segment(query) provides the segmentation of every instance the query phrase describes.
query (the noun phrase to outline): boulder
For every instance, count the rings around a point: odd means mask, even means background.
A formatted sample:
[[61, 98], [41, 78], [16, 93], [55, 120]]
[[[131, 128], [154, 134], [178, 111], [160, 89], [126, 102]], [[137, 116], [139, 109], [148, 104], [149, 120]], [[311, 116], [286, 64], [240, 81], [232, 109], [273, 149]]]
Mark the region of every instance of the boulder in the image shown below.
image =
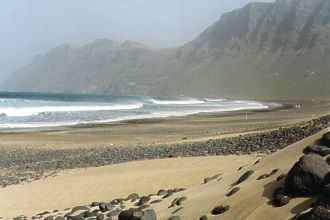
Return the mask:
[[285, 205], [289, 203], [290, 199], [291, 198], [287, 195], [286, 194], [284, 189], [282, 188], [278, 188], [274, 190], [273, 197], [273, 204], [278, 207], [284, 206]]
[[288, 173], [285, 182], [285, 187], [288, 192], [294, 195], [298, 195], [302, 196], [316, 194], [314, 193], [319, 193], [322, 189], [324, 184], [323, 180], [325, 176], [328, 172], [328, 165], [324, 159], [320, 156], [312, 154], [308, 154], [310, 155], [305, 155], [299, 159], [299, 161], [295, 163]]
[[304, 153], [308, 154], [311, 153], [317, 154], [323, 157], [329, 155], [330, 153], [330, 148], [326, 147], [327, 146], [315, 145], [309, 145], [311, 146], [307, 146], [304, 150]]
[[330, 147], [330, 132], [325, 133], [322, 137], [321, 142], [321, 143], [326, 146], [329, 147]]
[[330, 212], [326, 209], [320, 206], [317, 206], [310, 211], [306, 213], [302, 214], [299, 215], [293, 218], [295, 220], [329, 220], [330, 218]]
[[105, 218], [104, 214], [98, 214], [96, 219], [99, 220], [103, 220]]
[[130, 209], [125, 211], [124, 211], [119, 214], [118, 219], [121, 220], [157, 220], [157, 217], [155, 211], [151, 209], [149, 209], [145, 211], [141, 211], [138, 209]]
[[330, 184], [326, 185], [323, 189], [323, 196], [324, 200], [327, 200], [325, 201], [330, 202]]

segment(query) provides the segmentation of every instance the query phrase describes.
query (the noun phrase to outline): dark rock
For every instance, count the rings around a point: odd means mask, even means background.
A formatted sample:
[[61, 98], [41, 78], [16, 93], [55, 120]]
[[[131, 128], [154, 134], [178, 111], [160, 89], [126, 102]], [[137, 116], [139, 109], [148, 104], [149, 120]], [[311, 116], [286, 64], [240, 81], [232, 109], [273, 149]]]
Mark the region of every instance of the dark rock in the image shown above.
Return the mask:
[[260, 159], [259, 159], [256, 161], [255, 162], [253, 165], [259, 164], [258, 163], [262, 160]]
[[109, 217], [118, 216], [120, 214], [121, 210], [119, 209], [115, 209], [117, 210], [110, 211], [109, 214], [108, 212], [106, 216]]
[[323, 134], [321, 141], [322, 144], [328, 147], [330, 147], [330, 132], [325, 132], [327, 133]]
[[217, 206], [214, 208], [213, 209], [211, 212], [211, 214], [216, 215], [222, 214], [223, 213], [229, 210], [230, 209], [229, 205], [222, 204], [218, 206]]
[[270, 176], [271, 176], [277, 173], [280, 169], [275, 169], [271, 171], [269, 175]]
[[54, 216], [48, 216], [43, 219], [45, 220], [54, 220]]
[[89, 211], [89, 208], [86, 206], [78, 206], [74, 207], [71, 211], [73, 213], [77, 211]]
[[124, 211], [119, 214], [118, 219], [121, 220], [157, 220], [157, 218], [156, 214], [154, 210], [150, 209], [143, 211], [141, 211], [137, 209], [130, 209], [125, 211]]
[[240, 190], [240, 187], [234, 187], [230, 192], [225, 195], [228, 197], [230, 197], [231, 196]]
[[180, 216], [173, 216], [167, 219], [168, 220], [180, 220], [181, 219]]
[[248, 170], [250, 171], [245, 172], [237, 181], [235, 185], [237, 185], [243, 182], [249, 178], [254, 172], [253, 170]]
[[294, 220], [329, 220], [330, 218], [330, 212], [326, 209], [320, 206], [313, 208], [312, 210], [306, 213], [298, 215], [299, 216], [294, 217]]
[[54, 219], [57, 220], [65, 220], [65, 218], [61, 216], [58, 216]]
[[330, 157], [329, 155], [326, 159], [327, 164], [330, 165]]
[[330, 184], [326, 184], [328, 185], [324, 186], [322, 194], [324, 198], [327, 202], [330, 202]]
[[325, 176], [323, 180], [324, 184], [325, 185], [330, 184], [330, 172], [328, 172]]
[[100, 203], [98, 202], [92, 202], [91, 206], [93, 207], [98, 206], [99, 206]]
[[156, 199], [158, 200], [154, 200], [149, 203], [151, 204], [153, 204], [158, 203], [163, 201], [160, 199]]
[[329, 153], [330, 155], [330, 148], [326, 147], [327, 146], [312, 145], [311, 146], [307, 146], [304, 150], [305, 155], [306, 154], [308, 154], [312, 153], [317, 154], [323, 157], [328, 155]]
[[267, 174], [264, 174], [260, 175], [257, 179], [257, 180], [261, 180], [269, 177], [271, 175]]
[[86, 211], [83, 213], [83, 217], [86, 218], [88, 218], [97, 216], [97, 213], [95, 212]]
[[273, 204], [278, 207], [284, 206], [285, 205], [289, 203], [290, 199], [291, 198], [287, 195], [286, 194], [285, 190], [282, 188], [278, 188], [274, 190], [273, 197]]
[[178, 207], [179, 206], [186, 200], [187, 200], [187, 197], [182, 197], [178, 199], [175, 203]]
[[211, 181], [211, 178], [209, 177], [205, 178], [204, 179], [204, 184], [209, 183], [207, 182]]
[[175, 193], [173, 191], [169, 191], [166, 193], [168, 194], [162, 197], [163, 199], [169, 197], [173, 195]]
[[99, 204], [99, 208], [102, 212], [106, 212], [107, 211], [106, 207], [106, 203], [103, 202]]
[[133, 202], [139, 199], [140, 197], [137, 193], [134, 193], [130, 194], [127, 198], [127, 200], [129, 200]]
[[39, 215], [46, 215], [52, 213], [48, 211], [45, 211], [41, 213], [36, 214]]
[[178, 208], [171, 213], [174, 214], [178, 212], [184, 208], [185, 207], [180, 207]]
[[279, 181], [286, 177], [286, 175], [285, 174], [281, 174], [277, 177], [276, 181]]
[[311, 154], [309, 155], [305, 155], [297, 162], [294, 165], [288, 173], [285, 182], [285, 186], [288, 192], [297, 195], [308, 195], [317, 193], [321, 191], [323, 187], [323, 180], [325, 176], [328, 172], [328, 166], [321, 156]]
[[110, 202], [110, 203], [114, 205], [119, 205], [121, 203], [116, 199], [115, 199]]
[[159, 196], [163, 196], [167, 195], [167, 191], [163, 189], [162, 189], [158, 191], [157, 195]]
[[140, 206], [148, 202], [149, 202], [150, 198], [146, 196], [142, 196], [138, 202], [137, 205]]
[[151, 206], [149, 204], [145, 204], [140, 206], [139, 205], [138, 209], [141, 210], [149, 208]]
[[98, 214], [96, 218], [98, 220], [103, 220], [105, 218], [104, 214]]
[[246, 165], [242, 166], [237, 169], [239, 171], [245, 167]]
[[25, 216], [16, 216], [18, 217], [14, 217], [13, 220], [25, 220], [28, 218]]
[[78, 215], [74, 216], [67, 216], [67, 219], [70, 220], [84, 220], [84, 218], [82, 216]]
[[[106, 203], [105, 205], [105, 209], [106, 211], [110, 211], [116, 206], [114, 204], [110, 203]], [[101, 211], [102, 211], [102, 210], [101, 209]]]
[[204, 215], [200, 217], [199, 220], [207, 220], [209, 218], [205, 215]]

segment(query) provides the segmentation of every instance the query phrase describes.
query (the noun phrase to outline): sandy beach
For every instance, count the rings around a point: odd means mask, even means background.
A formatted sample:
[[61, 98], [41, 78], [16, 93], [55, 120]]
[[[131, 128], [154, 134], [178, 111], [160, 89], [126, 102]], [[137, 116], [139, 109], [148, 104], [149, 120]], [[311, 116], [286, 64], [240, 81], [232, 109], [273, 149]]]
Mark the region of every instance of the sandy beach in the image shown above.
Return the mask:
[[[292, 104], [293, 107], [271, 111], [264, 111], [221, 115], [209, 114], [174, 118], [131, 121], [113, 124], [82, 126], [45, 131], [6, 133], [0, 134], [1, 168], [1, 178], [6, 187], [0, 189], [0, 216], [11, 218], [22, 214], [30, 218], [40, 212], [58, 210], [53, 214], [48, 214], [38, 217], [43, 218], [49, 215], [59, 216], [67, 213], [66, 208], [84, 205], [93, 210], [89, 205], [93, 202], [110, 201], [117, 198], [125, 198], [133, 192], [143, 195], [157, 194], [158, 190], [165, 189], [185, 188], [185, 190], [150, 206], [157, 212], [158, 219], [166, 219], [175, 214], [180, 215], [182, 219], [196, 219], [205, 214], [211, 219], [219, 219], [209, 214], [213, 207], [220, 203], [230, 204], [230, 212], [224, 213], [223, 219], [283, 219], [291, 217], [307, 207], [308, 199], [298, 198], [283, 208], [275, 208], [269, 203], [273, 188], [279, 184], [274, 180], [281, 174], [285, 174], [296, 160], [302, 155], [302, 149], [318, 140], [329, 127], [328, 117], [317, 119], [328, 114], [330, 103], [325, 101], [303, 102], [282, 102], [286, 104]], [[242, 184], [237, 196], [229, 197], [224, 196], [232, 189], [231, 184], [237, 180], [243, 173], [253, 169], [252, 178]], [[180, 209], [168, 208], [172, 200], [179, 196], [189, 198]], [[280, 169], [276, 174], [264, 180], [255, 180], [260, 174], [268, 173], [275, 169]], [[212, 180], [203, 185], [205, 178], [214, 176], [220, 174]], [[126, 155], [119, 160], [114, 160], [114, 155], [122, 156], [121, 152]], [[125, 207], [134, 207], [134, 203], [126, 202]], [[162, 199], [158, 196], [150, 196], [152, 200]], [[261, 162], [254, 166], [254, 162], [261, 158]], [[36, 175], [28, 173], [37, 173], [38, 168], [42, 170]], [[299, 142], [300, 137], [305, 139]], [[122, 163], [128, 161], [136, 162]]]

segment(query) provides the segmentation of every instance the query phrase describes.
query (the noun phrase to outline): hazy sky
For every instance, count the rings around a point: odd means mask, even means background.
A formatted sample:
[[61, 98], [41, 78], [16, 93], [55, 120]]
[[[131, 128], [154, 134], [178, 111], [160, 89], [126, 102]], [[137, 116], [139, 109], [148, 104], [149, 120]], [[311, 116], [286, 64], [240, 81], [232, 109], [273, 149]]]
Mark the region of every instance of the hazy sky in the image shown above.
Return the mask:
[[[194, 38], [206, 28], [220, 18], [221, 13], [241, 7], [254, 0], [0, 0], [0, 81], [7, 77], [10, 73], [28, 63], [36, 54], [43, 54], [53, 47], [64, 43], [85, 44], [99, 38], [107, 38], [119, 41], [132, 40], [154, 47], [172, 47], [180, 45]], [[270, 0], [260, 0], [265, 2]]]

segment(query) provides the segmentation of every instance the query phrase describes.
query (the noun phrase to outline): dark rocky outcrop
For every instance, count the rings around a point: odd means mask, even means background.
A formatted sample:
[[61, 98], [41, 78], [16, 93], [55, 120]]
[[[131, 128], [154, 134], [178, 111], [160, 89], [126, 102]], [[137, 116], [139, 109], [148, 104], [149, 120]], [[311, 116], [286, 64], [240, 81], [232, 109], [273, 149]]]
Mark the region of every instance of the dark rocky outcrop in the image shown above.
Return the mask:
[[322, 137], [321, 142], [321, 143], [326, 146], [329, 147], [330, 147], [330, 132], [325, 133]]
[[325, 176], [328, 172], [329, 167], [323, 158], [317, 155], [310, 154], [312, 155], [306, 155], [300, 158], [300, 160], [294, 164], [294, 165], [288, 173], [285, 182], [285, 187], [287, 191], [295, 195], [301, 195], [301, 196], [314, 194], [320, 192], [324, 186], [323, 180]]
[[330, 214], [329, 210], [326, 209], [320, 206], [313, 208], [312, 210], [306, 213], [302, 214], [299, 215], [292, 219], [297, 220], [329, 220], [330, 218]]
[[311, 153], [317, 154], [323, 157], [329, 155], [330, 153], [330, 148], [326, 147], [327, 146], [315, 145], [310, 145], [312, 146], [308, 146], [304, 149], [304, 153], [308, 154]]

